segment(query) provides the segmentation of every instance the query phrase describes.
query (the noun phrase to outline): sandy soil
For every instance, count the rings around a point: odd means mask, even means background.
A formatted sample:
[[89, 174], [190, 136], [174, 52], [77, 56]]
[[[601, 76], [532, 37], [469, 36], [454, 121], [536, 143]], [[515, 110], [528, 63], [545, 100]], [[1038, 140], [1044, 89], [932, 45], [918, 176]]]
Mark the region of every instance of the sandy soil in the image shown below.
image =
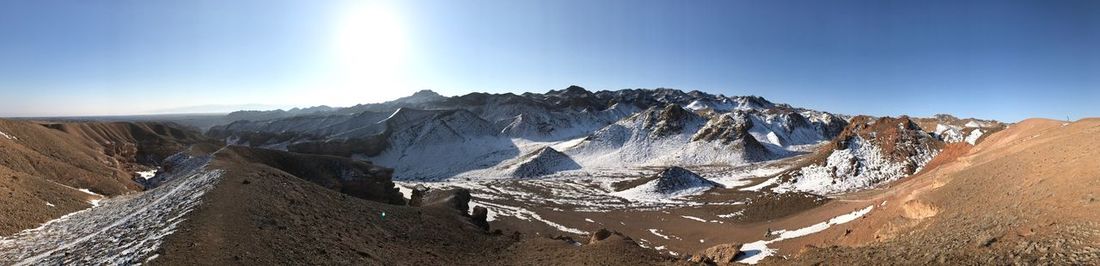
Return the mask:
[[777, 260], [772, 262], [784, 264], [812, 264], [823, 262], [842, 264], [878, 264], [884, 262], [899, 264], [933, 264], [940, 263], [981, 264], [1091, 264], [1100, 258], [1100, 213], [1089, 211], [1097, 204], [1096, 195], [1100, 195], [1100, 133], [1100, 119], [1086, 119], [1066, 125], [1061, 121], [1030, 119], [991, 136], [958, 159], [899, 183], [888, 189], [854, 195], [844, 200], [855, 202], [887, 202], [885, 206], [845, 228], [838, 228], [784, 244], [788, 253], [797, 250], [806, 252], [788, 261]]

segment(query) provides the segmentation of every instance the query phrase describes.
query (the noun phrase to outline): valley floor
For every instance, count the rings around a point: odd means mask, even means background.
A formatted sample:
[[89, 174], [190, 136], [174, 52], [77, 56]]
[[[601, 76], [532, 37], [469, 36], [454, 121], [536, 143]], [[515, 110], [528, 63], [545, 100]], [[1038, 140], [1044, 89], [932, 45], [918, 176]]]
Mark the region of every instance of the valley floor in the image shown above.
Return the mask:
[[964, 263], [1085, 263], [1100, 260], [1100, 215], [1085, 210], [1097, 202], [1100, 149], [1100, 120], [1092, 119], [1070, 124], [1047, 120], [1025, 121], [977, 146], [947, 151], [935, 166], [908, 178], [866, 191], [823, 197], [799, 193], [775, 193], [769, 189], [774, 181], [767, 178], [799, 158], [740, 167], [692, 167], [693, 171], [727, 186], [704, 193], [675, 198], [622, 197], [619, 186], [649, 176], [658, 169], [635, 169], [631, 171], [595, 171], [540, 179], [430, 182], [399, 182], [406, 190], [418, 185], [436, 188], [467, 188], [474, 191], [474, 204], [488, 208], [492, 227], [531, 232], [547, 236], [570, 235], [577, 238], [605, 227], [633, 237], [641, 246], [674, 256], [686, 256], [715, 245], [727, 243], [746, 243], [738, 260], [744, 262], [815, 264], [823, 261], [862, 264], [886, 261], [907, 264], [959, 262]]

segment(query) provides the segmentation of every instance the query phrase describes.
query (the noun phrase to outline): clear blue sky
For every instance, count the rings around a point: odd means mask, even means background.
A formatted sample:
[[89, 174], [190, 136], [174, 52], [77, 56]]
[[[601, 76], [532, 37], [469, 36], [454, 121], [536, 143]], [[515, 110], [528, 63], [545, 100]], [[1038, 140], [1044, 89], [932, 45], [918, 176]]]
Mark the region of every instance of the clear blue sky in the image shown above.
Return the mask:
[[476, 91], [499, 92], [545, 91], [577, 84], [593, 90], [666, 87], [735, 95], [760, 95], [778, 102], [839, 113], [883, 115], [948, 113], [1013, 121], [1028, 117], [1076, 118], [1100, 114], [1100, 1], [657, 1], [635, 0], [611, 1], [279, 1], [269, 0], [201, 1], [91, 1], [9, 0], [0, 2], [0, 116], [150, 113], [195, 106], [253, 104], [278, 106], [343, 105], [384, 101], [427, 88], [448, 96]]

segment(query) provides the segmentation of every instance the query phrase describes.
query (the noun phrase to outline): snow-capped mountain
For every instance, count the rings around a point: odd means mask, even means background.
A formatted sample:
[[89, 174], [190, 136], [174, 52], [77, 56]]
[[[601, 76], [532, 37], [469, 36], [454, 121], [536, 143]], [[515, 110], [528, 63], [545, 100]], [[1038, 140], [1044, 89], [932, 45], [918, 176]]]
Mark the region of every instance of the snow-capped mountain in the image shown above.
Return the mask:
[[920, 118], [914, 119], [921, 127], [927, 130], [934, 129], [931, 133], [936, 137], [947, 143], [952, 143], [965, 142], [971, 145], [975, 145], [980, 141], [982, 137], [996, 131], [1003, 130], [1006, 126], [1005, 124], [994, 120], [984, 120], [972, 118], [961, 119], [950, 115], [942, 114], [938, 114], [931, 118]]
[[876, 119], [868, 116], [857, 116], [852, 119], [842, 133], [829, 145], [824, 146], [810, 161], [808, 165], [788, 171], [780, 175], [785, 180], [776, 189], [782, 191], [800, 191], [823, 195], [853, 191], [900, 179], [920, 171], [944, 146], [944, 142], [923, 131], [918, 125], [907, 117], [893, 118], [885, 117]]
[[[210, 129], [209, 135], [225, 139], [234, 144], [302, 152], [355, 157], [394, 167], [396, 179], [436, 180], [459, 177], [468, 178], [515, 177], [517, 173], [497, 170], [521, 165], [519, 158], [539, 152], [548, 147], [573, 161], [582, 169], [617, 168], [637, 166], [726, 164], [736, 165], [791, 156], [811, 145], [827, 141], [839, 134], [846, 124], [843, 118], [829, 113], [776, 104], [756, 96], [728, 96], [668, 89], [634, 89], [592, 92], [576, 86], [560, 90], [552, 90], [546, 93], [502, 94], [475, 93], [447, 98], [426, 90], [391, 102], [362, 105], [265, 120], [242, 120]], [[537, 176], [558, 172], [526, 169]], [[263, 113], [252, 113], [257, 117], [264, 117]]]
[[510, 172], [512, 176], [522, 178], [543, 176], [563, 171], [580, 169], [582, 167], [568, 156], [550, 147], [544, 147], [536, 151], [517, 158], [519, 162], [504, 169]]

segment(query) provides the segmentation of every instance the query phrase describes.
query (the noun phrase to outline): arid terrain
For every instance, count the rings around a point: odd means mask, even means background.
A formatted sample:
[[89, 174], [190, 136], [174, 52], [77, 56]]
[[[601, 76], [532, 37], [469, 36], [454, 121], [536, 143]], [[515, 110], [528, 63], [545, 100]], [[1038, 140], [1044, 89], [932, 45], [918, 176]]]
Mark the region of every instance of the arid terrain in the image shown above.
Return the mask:
[[238, 264], [391, 265], [678, 265], [778, 264], [782, 265], [981, 264], [1096, 264], [1100, 259], [1100, 213], [1092, 211], [1100, 193], [1100, 118], [1071, 122], [1033, 118], [1015, 123], [940, 115], [933, 118], [846, 116], [776, 104], [759, 97], [729, 97], [671, 90], [592, 92], [573, 87], [544, 94], [475, 94], [447, 98], [426, 91], [391, 102], [296, 114], [249, 112], [228, 115], [241, 119], [200, 132], [198, 127], [168, 122], [114, 122], [0, 119], [0, 194], [7, 195], [0, 203], [0, 264], [114, 264], [215, 265]]

